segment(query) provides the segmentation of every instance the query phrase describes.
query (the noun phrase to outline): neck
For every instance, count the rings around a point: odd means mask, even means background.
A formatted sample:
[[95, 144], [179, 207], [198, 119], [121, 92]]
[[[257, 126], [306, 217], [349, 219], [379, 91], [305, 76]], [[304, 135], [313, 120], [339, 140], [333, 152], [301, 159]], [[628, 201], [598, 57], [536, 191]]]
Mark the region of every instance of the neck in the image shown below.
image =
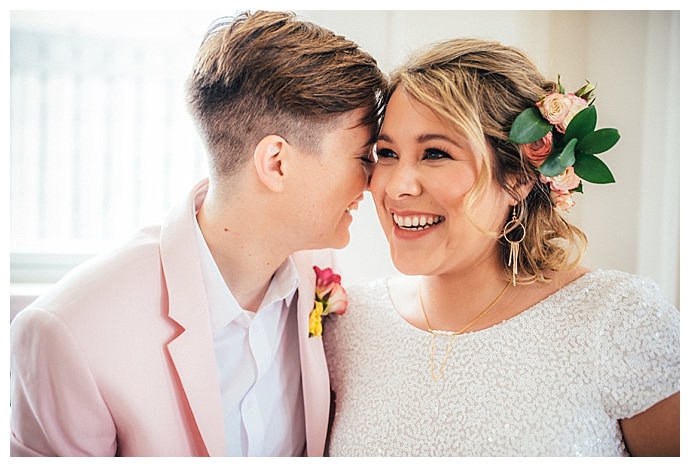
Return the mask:
[[[208, 194], [198, 213], [197, 218], [202, 233], [212, 255], [227, 286], [242, 308], [251, 311], [257, 311], [263, 299], [275, 272], [291, 253], [282, 247], [280, 239], [276, 237], [281, 233], [267, 222], [265, 212], [256, 202], [248, 202], [240, 195], [232, 199], [219, 195], [217, 190], [210, 186]], [[240, 187], [237, 192], [243, 192]]]
[[429, 322], [431, 328], [457, 331], [466, 327], [491, 305], [491, 307], [481, 320], [466, 329], [471, 330], [483, 327], [490, 319], [492, 314], [506, 303], [512, 291], [510, 286], [506, 289], [508, 282], [499, 268], [489, 268], [492, 270], [482, 272], [475, 270], [469, 273], [459, 274], [447, 274], [424, 277], [420, 285], [420, 292]]

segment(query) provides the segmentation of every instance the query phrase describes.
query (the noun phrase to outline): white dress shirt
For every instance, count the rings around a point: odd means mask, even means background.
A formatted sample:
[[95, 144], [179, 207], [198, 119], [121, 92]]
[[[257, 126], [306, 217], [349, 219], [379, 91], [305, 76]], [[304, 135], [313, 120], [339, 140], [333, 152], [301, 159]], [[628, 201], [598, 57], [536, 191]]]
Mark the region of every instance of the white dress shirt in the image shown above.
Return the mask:
[[258, 311], [254, 313], [242, 309], [228, 288], [197, 225], [197, 237], [201, 254], [202, 270], [209, 306], [220, 385], [228, 456], [300, 456], [304, 453], [306, 439], [299, 353], [295, 298], [298, 280], [296, 270], [290, 258], [276, 271]]

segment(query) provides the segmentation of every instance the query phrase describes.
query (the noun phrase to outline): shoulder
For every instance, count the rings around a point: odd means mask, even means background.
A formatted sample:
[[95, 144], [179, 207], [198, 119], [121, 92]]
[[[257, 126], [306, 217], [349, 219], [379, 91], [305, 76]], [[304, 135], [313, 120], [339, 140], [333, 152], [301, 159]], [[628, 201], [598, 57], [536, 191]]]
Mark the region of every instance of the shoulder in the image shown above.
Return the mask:
[[138, 231], [127, 241], [90, 259], [78, 266], [57, 283], [58, 288], [81, 288], [83, 284], [97, 285], [105, 289], [114, 288], [123, 281], [127, 282], [140, 280], [143, 275], [155, 274], [157, 269], [160, 275], [160, 244], [159, 239], [160, 227], [152, 226]]
[[349, 303], [348, 310], [353, 316], [364, 314], [368, 316], [375, 316], [383, 311], [396, 308], [396, 298], [395, 291], [397, 276], [385, 276], [366, 283], [356, 283], [346, 287]]
[[602, 394], [608, 411], [618, 418], [629, 418], [679, 390], [680, 330], [680, 318], [678, 310], [665, 298], [654, 281], [645, 277], [614, 270], [596, 270], [584, 276], [575, 283], [583, 297], [581, 308], [597, 327], [589, 334], [596, 339], [592, 343], [600, 363], [598, 367], [599, 377], [606, 388]]
[[368, 283], [357, 283], [346, 286], [346, 291], [348, 299], [348, 306], [346, 314], [350, 316], [350, 319], [361, 319], [361, 315], [366, 315], [371, 314], [373, 310], [378, 309], [389, 300], [386, 282], [387, 278], [380, 278]]
[[348, 303], [346, 311], [342, 316], [336, 316], [325, 328], [324, 336], [326, 340], [345, 339], [351, 334], [361, 334], [363, 329], [369, 330], [374, 326], [378, 325], [377, 317], [390, 302], [386, 284], [386, 278], [381, 278], [371, 282], [351, 284], [345, 287]]
[[597, 269], [582, 276], [564, 288], [572, 293], [585, 296], [594, 301], [606, 298], [626, 306], [651, 303], [668, 304], [654, 280], [622, 271]]
[[[134, 237], [119, 246], [93, 257], [74, 268], [14, 318], [24, 317], [17, 323], [32, 324], [40, 322], [45, 326], [59, 322], [65, 324], [82, 318], [92, 320], [97, 324], [106, 310], [117, 310], [121, 313], [140, 304], [148, 303], [147, 296], [160, 297], [162, 277], [158, 236], [159, 228], [153, 227], [138, 231]], [[53, 319], [49, 319], [49, 315], [53, 315]]]
[[651, 335], [668, 334], [670, 338], [676, 339], [679, 332], [679, 311], [663, 295], [655, 282], [648, 278], [633, 274], [615, 270], [596, 270], [586, 274], [563, 289], [568, 295], [572, 305], [589, 314], [590, 318], [598, 318], [602, 326], [602, 332], [620, 334], [620, 330], [625, 329], [628, 335]]

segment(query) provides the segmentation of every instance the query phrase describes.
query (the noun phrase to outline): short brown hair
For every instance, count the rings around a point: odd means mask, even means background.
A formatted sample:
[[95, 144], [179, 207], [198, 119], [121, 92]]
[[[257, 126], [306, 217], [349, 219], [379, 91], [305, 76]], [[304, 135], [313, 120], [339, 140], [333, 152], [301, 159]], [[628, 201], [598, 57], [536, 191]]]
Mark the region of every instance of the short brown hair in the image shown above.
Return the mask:
[[276, 134], [310, 152], [317, 152], [322, 133], [337, 123], [339, 116], [356, 109], [367, 108], [362, 125], [377, 125], [380, 121], [386, 79], [372, 56], [360, 49], [356, 43], [315, 24], [297, 19], [294, 13], [258, 11], [254, 13], [244, 12], [233, 18], [222, 18], [209, 29], [198, 51], [192, 72], [187, 82], [187, 93], [189, 109], [200, 130], [209, 154], [212, 175], [222, 177], [233, 174], [247, 159], [258, 142], [267, 135]]
[[[576, 266], [582, 257], [587, 244], [587, 238], [581, 230], [567, 222], [553, 207], [548, 188], [539, 179], [538, 173], [522, 154], [518, 145], [508, 141], [510, 128], [518, 114], [535, 103], [545, 95], [557, 90], [557, 84], [543, 76], [529, 57], [521, 50], [492, 41], [470, 38], [459, 38], [434, 44], [422, 50], [392, 74], [388, 97], [397, 88], [401, 88], [412, 97], [425, 105], [469, 140], [483, 160], [478, 178], [466, 198], [470, 219], [473, 205], [491, 184], [498, 184], [519, 203], [518, 215], [525, 228], [525, 236], [518, 260], [519, 282], [549, 282], [543, 272], [568, 270]], [[505, 273], [510, 278], [513, 270], [508, 266], [510, 248], [499, 232], [494, 232], [500, 243]], [[524, 199], [516, 187], [521, 184], [534, 184], [532, 189]]]

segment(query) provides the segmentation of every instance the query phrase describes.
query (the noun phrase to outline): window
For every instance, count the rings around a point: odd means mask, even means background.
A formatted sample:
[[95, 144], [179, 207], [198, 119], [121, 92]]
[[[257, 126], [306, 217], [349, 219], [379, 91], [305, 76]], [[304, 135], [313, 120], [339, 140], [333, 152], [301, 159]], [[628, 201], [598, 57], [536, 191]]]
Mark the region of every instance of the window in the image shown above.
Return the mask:
[[206, 28], [218, 15], [206, 12], [199, 18], [188, 17], [185, 11], [168, 17], [146, 12], [120, 12], [116, 19], [111, 12], [76, 13], [72, 12], [12, 12], [10, 37], [10, 207], [11, 283], [53, 282], [84, 259], [110, 245], [124, 240], [142, 225], [159, 223], [168, 209], [183, 199], [192, 185], [206, 175], [205, 157], [202, 146], [185, 107], [184, 82], [192, 64], [194, 54]]

